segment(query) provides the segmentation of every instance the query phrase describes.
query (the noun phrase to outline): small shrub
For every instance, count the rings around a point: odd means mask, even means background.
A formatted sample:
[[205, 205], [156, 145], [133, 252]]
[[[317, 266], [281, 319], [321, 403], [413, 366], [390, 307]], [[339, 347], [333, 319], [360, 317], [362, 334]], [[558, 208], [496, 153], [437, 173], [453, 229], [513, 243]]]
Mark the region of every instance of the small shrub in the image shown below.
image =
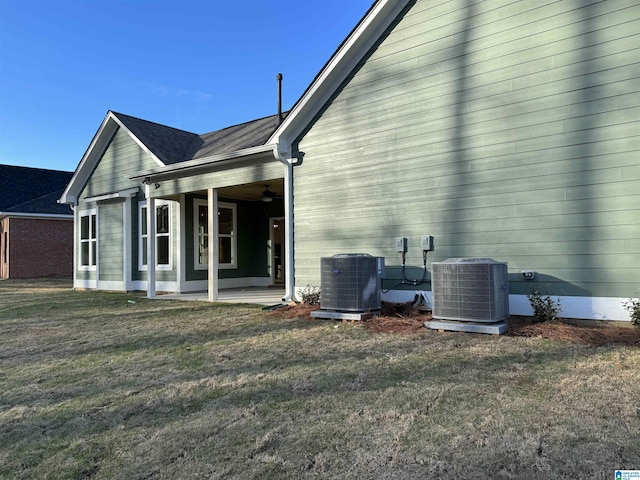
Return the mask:
[[631, 298], [626, 302], [624, 302], [623, 307], [630, 313], [631, 319], [631, 324], [635, 326], [640, 328], [640, 298]]
[[539, 323], [550, 321], [558, 319], [562, 309], [559, 299], [555, 300], [550, 296], [548, 292], [542, 293], [534, 289], [527, 296], [528, 299], [533, 309], [533, 315], [536, 322]]
[[316, 305], [320, 304], [321, 292], [321, 288], [314, 286], [308, 285], [302, 289], [301, 288], [300, 295], [303, 303], [309, 305]]

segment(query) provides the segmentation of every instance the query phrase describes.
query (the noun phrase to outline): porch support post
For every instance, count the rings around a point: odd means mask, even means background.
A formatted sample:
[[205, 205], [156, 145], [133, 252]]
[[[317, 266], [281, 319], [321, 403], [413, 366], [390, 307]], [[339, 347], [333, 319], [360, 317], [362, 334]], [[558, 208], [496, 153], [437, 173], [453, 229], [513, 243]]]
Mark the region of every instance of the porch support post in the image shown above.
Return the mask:
[[207, 189], [208, 197], [208, 275], [208, 300], [212, 302], [218, 300], [218, 284], [219, 262], [218, 241], [219, 233], [218, 210], [218, 196], [217, 189]]
[[149, 195], [149, 185], [146, 185], [147, 209], [147, 298], [155, 298], [156, 294], [156, 216], [155, 199]]
[[132, 206], [132, 201], [130, 196], [127, 196], [123, 204], [123, 287], [124, 291], [131, 291], [132, 275], [131, 267], [132, 255], [132, 227], [131, 222], [132, 216], [131, 212]]
[[186, 196], [182, 193], [179, 198], [178, 221], [179, 228], [176, 237], [177, 248], [178, 254], [176, 260], [177, 264], [176, 269], [177, 291], [182, 294], [183, 284], [186, 278]]

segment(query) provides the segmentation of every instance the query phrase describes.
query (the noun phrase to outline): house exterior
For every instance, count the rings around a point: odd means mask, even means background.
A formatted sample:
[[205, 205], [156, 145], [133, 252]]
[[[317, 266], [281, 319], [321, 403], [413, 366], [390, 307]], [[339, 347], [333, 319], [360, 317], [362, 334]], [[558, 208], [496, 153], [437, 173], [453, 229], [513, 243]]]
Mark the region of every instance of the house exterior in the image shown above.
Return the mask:
[[0, 165], [0, 278], [73, 277], [73, 213], [68, 205], [61, 205], [57, 201], [72, 176], [71, 172], [4, 165]]
[[[430, 262], [459, 257], [491, 258], [508, 264], [511, 314], [531, 314], [526, 294], [535, 288], [561, 298], [564, 317], [621, 320], [630, 318], [621, 304], [640, 289], [640, 10], [633, 1], [472, 1], [380, 0], [375, 2], [281, 123], [275, 116], [205, 135], [195, 135], [109, 112], [60, 201], [75, 205], [76, 286], [99, 288], [162, 290], [181, 291], [206, 288], [212, 301], [225, 286], [266, 285], [282, 279], [289, 299], [303, 286], [320, 284], [320, 258], [338, 253], [363, 252], [386, 258], [385, 298], [400, 301], [431, 292], [430, 280], [405, 282], [394, 238], [407, 237], [407, 273], [421, 280], [423, 261], [420, 239], [424, 235], [435, 236], [435, 251], [429, 253]], [[266, 211], [260, 196], [264, 190], [277, 193]], [[280, 264], [276, 264], [274, 234], [278, 230]], [[534, 272], [534, 278], [524, 278], [522, 271]]]
[[[278, 230], [284, 213], [282, 194], [282, 164], [273, 158], [272, 147], [265, 148], [263, 144], [277, 126], [277, 117], [273, 116], [203, 135], [197, 135], [109, 111], [61, 199], [74, 205], [76, 234], [74, 283], [77, 288], [92, 288], [116, 290], [137, 290], [182, 292], [208, 290], [211, 270], [217, 271], [210, 291], [213, 299], [218, 288], [246, 286], [264, 286], [285, 282], [277, 249], [281, 249], [282, 240]], [[152, 178], [141, 172], [159, 170], [181, 173]], [[219, 221], [213, 225], [212, 211], [217, 211]], [[212, 185], [216, 188], [216, 199], [211, 196]]]

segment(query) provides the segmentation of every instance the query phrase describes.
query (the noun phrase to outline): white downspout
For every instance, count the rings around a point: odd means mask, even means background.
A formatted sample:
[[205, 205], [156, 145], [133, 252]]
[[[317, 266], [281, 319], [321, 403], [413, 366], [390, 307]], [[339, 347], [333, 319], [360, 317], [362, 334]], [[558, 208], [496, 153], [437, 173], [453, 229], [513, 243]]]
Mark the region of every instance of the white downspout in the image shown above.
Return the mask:
[[274, 149], [274, 157], [285, 166], [284, 191], [285, 238], [285, 294], [282, 300], [287, 301], [294, 300], [295, 296], [294, 287], [295, 287], [294, 276], [294, 252], [293, 247], [294, 243], [293, 222], [293, 166], [297, 159], [295, 158], [288, 158], [279, 151], [278, 144]]

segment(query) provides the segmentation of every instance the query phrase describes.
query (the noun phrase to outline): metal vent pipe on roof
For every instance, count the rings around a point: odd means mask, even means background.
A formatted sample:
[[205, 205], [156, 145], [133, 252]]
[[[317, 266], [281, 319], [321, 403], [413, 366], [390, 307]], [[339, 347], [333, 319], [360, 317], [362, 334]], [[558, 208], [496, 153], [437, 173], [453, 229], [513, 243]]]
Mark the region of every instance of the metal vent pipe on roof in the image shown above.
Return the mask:
[[276, 75], [276, 79], [278, 83], [278, 125], [282, 124], [283, 119], [282, 108], [282, 84], [283, 76], [280, 72]]

